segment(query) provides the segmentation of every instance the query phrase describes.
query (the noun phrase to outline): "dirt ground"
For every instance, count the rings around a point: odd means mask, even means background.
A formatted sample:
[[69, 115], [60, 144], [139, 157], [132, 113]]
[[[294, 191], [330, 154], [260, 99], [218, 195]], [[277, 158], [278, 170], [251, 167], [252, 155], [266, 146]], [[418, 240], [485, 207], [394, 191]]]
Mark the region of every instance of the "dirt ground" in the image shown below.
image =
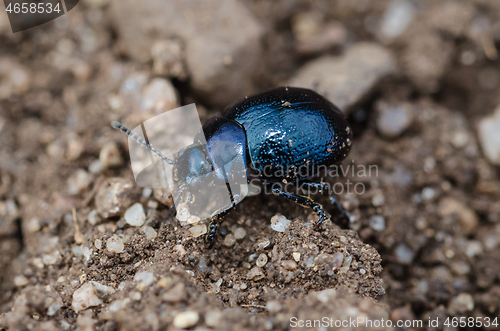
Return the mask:
[[[418, 325], [397, 327], [396, 321], [422, 321], [424, 330], [477, 329], [478, 323], [445, 326], [446, 318], [461, 317], [483, 322], [483, 330], [497, 329], [500, 307], [500, 145], [491, 127], [500, 128], [500, 115], [491, 117], [500, 103], [500, 2], [483, 0], [281, 1], [254, 0], [194, 1], [135, 1], [85, 0], [67, 14], [43, 26], [12, 34], [6, 14], [0, 13], [0, 330], [164, 330], [168, 329], [225, 330], [326, 329], [348, 319], [390, 320], [393, 325], [342, 325], [340, 329], [419, 329]], [[226, 106], [249, 94], [291, 83], [315, 88], [346, 112], [355, 137], [345, 166], [377, 166], [371, 177], [349, 172], [344, 176], [325, 179], [330, 183], [359, 183], [364, 189], [360, 194], [336, 194], [352, 218], [347, 229], [336, 225], [337, 213], [325, 196], [314, 197], [334, 216], [317, 231], [313, 226], [318, 217], [312, 211], [270, 194], [247, 197], [222, 221], [215, 247], [209, 251], [199, 234], [203, 227], [168, 216], [172, 202], [159, 191], [141, 188], [133, 181], [126, 136], [109, 126], [116, 119], [131, 127], [166, 110], [195, 102], [203, 120], [222, 112]], [[145, 210], [141, 224], [131, 224], [124, 216], [131, 206]], [[320, 320], [326, 316], [333, 324], [302, 327], [292, 321]], [[275, 223], [279, 215], [286, 228], [281, 233]]]

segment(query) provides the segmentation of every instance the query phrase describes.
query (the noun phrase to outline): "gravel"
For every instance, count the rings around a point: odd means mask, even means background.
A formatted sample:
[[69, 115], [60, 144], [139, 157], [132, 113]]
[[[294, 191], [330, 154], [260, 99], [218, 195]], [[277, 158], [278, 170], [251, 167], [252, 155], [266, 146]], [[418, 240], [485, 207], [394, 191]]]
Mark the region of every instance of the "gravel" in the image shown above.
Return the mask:
[[479, 123], [478, 129], [478, 133], [482, 149], [484, 154], [490, 163], [494, 165], [500, 165], [500, 105], [492, 115], [482, 119]]
[[396, 68], [396, 63], [391, 53], [386, 49], [376, 44], [364, 42], [352, 45], [342, 57], [324, 56], [318, 59], [305, 64], [289, 82], [291, 86], [303, 87], [313, 89], [324, 95], [343, 111], [349, 110], [351, 106], [360, 101], [370, 93], [381, 79], [395, 72]]
[[124, 244], [122, 239], [116, 235], [113, 235], [113, 236], [106, 240], [106, 247], [109, 252], [114, 253], [119, 253], [123, 252], [124, 248]]
[[276, 215], [271, 218], [271, 227], [274, 231], [281, 232], [285, 232], [285, 230], [289, 227], [290, 223], [290, 220], [289, 220], [285, 217], [281, 215]]
[[[186, 63], [192, 86], [197, 93], [213, 103], [224, 106], [257, 90], [252, 81], [258, 70], [262, 54], [261, 40], [263, 31], [244, 4], [236, 0], [198, 0], [187, 2], [180, 0], [169, 1], [151, 0], [139, 3], [131, 0], [112, 2], [110, 9], [120, 39], [127, 52], [135, 59], [144, 62], [150, 60], [153, 47], [160, 41], [167, 42], [175, 35], [185, 47], [185, 58], [180, 61]], [[144, 30], [144, 22], [149, 22], [149, 28]], [[157, 31], [152, 35], [151, 30]]]
[[380, 134], [384, 137], [389, 139], [398, 137], [411, 125], [413, 117], [412, 116], [411, 105], [408, 103], [391, 104], [384, 102], [379, 102], [377, 105], [378, 116], [377, 121], [377, 128]]
[[107, 294], [111, 294], [116, 291], [112, 288], [93, 281], [91, 281], [83, 285], [73, 293], [72, 309], [77, 312], [96, 306], [100, 305], [104, 302], [101, 299], [101, 297]]
[[132, 226], [139, 227], [143, 225], [146, 219], [146, 217], [143, 206], [139, 203], [135, 203], [125, 211], [124, 218], [126, 223]]
[[199, 320], [199, 315], [197, 312], [193, 311], [186, 311], [180, 313], [175, 316], [173, 324], [175, 327], [180, 329], [189, 328], [197, 324]]

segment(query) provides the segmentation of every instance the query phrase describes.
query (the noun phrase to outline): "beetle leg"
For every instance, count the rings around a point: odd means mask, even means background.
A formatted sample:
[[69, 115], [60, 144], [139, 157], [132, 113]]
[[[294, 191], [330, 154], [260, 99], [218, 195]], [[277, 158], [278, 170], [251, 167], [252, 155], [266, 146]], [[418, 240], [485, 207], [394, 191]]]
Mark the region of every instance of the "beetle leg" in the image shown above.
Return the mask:
[[318, 215], [319, 219], [315, 226], [316, 228], [320, 226], [325, 220], [329, 220], [330, 216], [326, 213], [321, 205], [315, 202], [310, 198], [306, 196], [293, 194], [282, 191], [280, 188], [273, 188], [272, 191], [274, 194], [282, 196], [304, 207], [308, 208], [312, 208], [314, 212]]
[[205, 240], [209, 245], [210, 250], [213, 246], [215, 242], [215, 238], [217, 233], [217, 229], [219, 221], [237, 205], [233, 201], [230, 206], [227, 208], [222, 209], [218, 210], [211, 215], [210, 220], [209, 229], [206, 236], [205, 235]]
[[226, 180], [226, 186], [231, 200], [231, 204], [229, 207], [220, 209], [216, 211], [211, 215], [210, 220], [209, 229], [205, 237], [205, 241], [209, 244], [209, 249], [211, 249], [215, 243], [215, 239], [217, 231], [217, 227], [220, 220], [228, 213], [235, 208], [236, 204], [230, 186]]
[[313, 182], [305, 181], [300, 184], [310, 187], [313, 187], [319, 189], [320, 193], [327, 195], [329, 196], [330, 202], [336, 206], [338, 210], [345, 219], [349, 222], [350, 218], [347, 212], [340, 202], [334, 197], [331, 194], [329, 187], [326, 183], [322, 182], [316, 183], [318, 182]]

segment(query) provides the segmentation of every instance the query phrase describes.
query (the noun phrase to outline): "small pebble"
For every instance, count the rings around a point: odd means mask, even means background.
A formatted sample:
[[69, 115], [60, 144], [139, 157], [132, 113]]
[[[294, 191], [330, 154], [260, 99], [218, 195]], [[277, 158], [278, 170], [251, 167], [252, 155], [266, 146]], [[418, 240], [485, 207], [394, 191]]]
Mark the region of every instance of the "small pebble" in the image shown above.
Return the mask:
[[34, 217], [30, 219], [26, 223], [26, 230], [32, 233], [38, 232], [40, 229], [40, 223], [38, 219]]
[[190, 215], [187, 207], [186, 204], [182, 203], [177, 206], [176, 215], [177, 220], [179, 220], [179, 222], [187, 222], [188, 219]]
[[234, 245], [236, 242], [236, 240], [233, 234], [228, 234], [224, 239], [224, 245], [229, 247]]
[[256, 281], [263, 279], [265, 276], [265, 275], [261, 268], [257, 267], [253, 267], [247, 274], [247, 279], [251, 280]]
[[385, 221], [383, 217], [379, 215], [375, 215], [370, 217], [369, 222], [370, 227], [376, 231], [383, 231], [385, 228]]
[[100, 219], [96, 210], [91, 210], [93, 211], [90, 211], [87, 217], [88, 222], [92, 225], [95, 225], [99, 223], [100, 221]]
[[154, 210], [158, 208], [158, 202], [154, 200], [149, 200], [147, 203], [147, 207], [151, 209], [155, 209]]
[[190, 224], [194, 225], [199, 223], [201, 219], [197, 216], [193, 215], [189, 215], [189, 217], [187, 219], [187, 223]]
[[145, 235], [147, 239], [152, 240], [154, 240], [157, 236], [157, 232], [151, 227], [146, 225], [142, 227], [141, 230]]
[[130, 302], [131, 300], [128, 298], [120, 300], [116, 300], [110, 303], [109, 306], [109, 311], [114, 312], [118, 312], [126, 308], [126, 307]]
[[234, 231], [234, 235], [235, 239], [239, 240], [244, 238], [246, 235], [246, 230], [240, 227], [238, 228]]
[[289, 271], [292, 271], [296, 269], [297, 267], [297, 263], [295, 261], [291, 260], [282, 260], [281, 262], [281, 266], [285, 269]]
[[379, 112], [377, 120], [377, 128], [379, 132], [383, 137], [391, 139], [397, 137], [403, 133], [411, 124], [413, 120], [411, 110], [411, 106], [405, 103], [393, 105], [391, 105], [385, 102], [380, 102], [377, 104], [378, 112]]
[[103, 181], [99, 187], [94, 200], [96, 205], [96, 209], [99, 214], [100, 215], [105, 218], [121, 215], [138, 197], [135, 193], [136, 185], [133, 180], [126, 178], [110, 178]]
[[97, 306], [103, 303], [100, 297], [114, 293], [116, 291], [112, 288], [93, 281], [92, 281], [84, 284], [78, 289], [74, 292], [73, 297], [72, 306], [73, 310], [77, 313], [90, 307]]
[[170, 281], [170, 279], [166, 277], [162, 277], [158, 282], [157, 285], [162, 288], [166, 287]]
[[191, 327], [197, 324], [199, 319], [199, 315], [197, 312], [191, 311], [187, 311], [179, 313], [175, 316], [174, 321], [173, 323], [176, 328], [183, 329]]
[[478, 127], [478, 133], [482, 149], [484, 154], [490, 163], [494, 165], [500, 165], [500, 105], [494, 112], [494, 114], [481, 120]]
[[285, 230], [289, 227], [290, 223], [290, 221], [283, 216], [281, 215], [276, 215], [271, 218], [271, 228], [276, 231], [279, 232], [285, 232]]
[[346, 258], [345, 256], [343, 263], [343, 267], [349, 268], [352, 262], [352, 256], [347, 256]]
[[174, 247], [174, 251], [178, 253], [180, 257], [180, 258], [184, 257], [187, 253], [185, 249], [182, 245], [175, 245]]
[[99, 173], [104, 170], [104, 167], [101, 161], [99, 160], [94, 160], [89, 166], [88, 168], [89, 172], [95, 174]]
[[132, 226], [139, 227], [143, 225], [146, 219], [146, 217], [143, 206], [139, 203], [134, 203], [131, 207], [127, 209], [124, 215], [124, 216], [126, 223]]
[[479, 241], [473, 240], [469, 240], [471, 241], [468, 241], [465, 247], [465, 254], [470, 258], [481, 255], [483, 253], [483, 249], [481, 244]]
[[381, 194], [377, 194], [372, 197], [372, 205], [376, 207], [382, 206], [384, 204], [385, 200], [384, 196]]
[[124, 244], [122, 239], [116, 235], [113, 235], [113, 236], [108, 239], [107, 238], [106, 245], [107, 250], [113, 253], [119, 253], [123, 252], [124, 248]]
[[78, 169], [68, 178], [67, 183], [67, 190], [68, 194], [72, 195], [76, 195], [84, 193], [88, 188], [93, 177], [86, 171], [82, 169]]
[[293, 258], [296, 262], [299, 262], [300, 260], [301, 254], [297, 252], [293, 252], [292, 254]]
[[19, 275], [14, 277], [14, 282], [15, 286], [20, 287], [21, 287], [25, 286], [29, 284], [29, 280], [24, 276], [23, 275]]
[[154, 281], [154, 274], [150, 272], [139, 272], [134, 276], [134, 280], [139, 283], [139, 287], [142, 289], [147, 287], [153, 283]]
[[193, 237], [196, 238], [207, 233], [207, 226], [204, 224], [198, 224], [200, 225], [196, 225], [190, 228], [189, 230]]
[[268, 260], [268, 258], [266, 254], [260, 254], [256, 261], [256, 264], [258, 267], [262, 267], [266, 265]]
[[452, 299], [451, 303], [450, 304], [449, 309], [452, 313], [453, 314], [462, 314], [467, 312], [468, 311], [472, 311], [474, 308], [474, 300], [472, 296], [468, 293], [460, 293], [459, 295]]
[[145, 111], [162, 112], [176, 108], [178, 104], [176, 92], [174, 87], [170, 81], [163, 78], [155, 78], [143, 89], [143, 100], [141, 104], [141, 109]]
[[123, 164], [123, 160], [121, 156], [119, 148], [115, 142], [107, 142], [102, 148], [99, 155], [99, 160], [103, 168], [106, 169], [115, 167], [119, 166]]
[[268, 247], [270, 244], [271, 243], [270, 240], [266, 239], [263, 240], [256, 244], [257, 248], [257, 250], [261, 251]]
[[220, 321], [221, 321], [223, 316], [222, 313], [218, 310], [214, 310], [216, 309], [208, 311], [205, 315], [205, 322], [209, 327], [216, 328], [218, 325], [219, 327]]
[[409, 0], [392, 0], [388, 5], [383, 16], [381, 23], [380, 31], [383, 37], [388, 38], [386, 39], [391, 40], [401, 35], [406, 29], [410, 23], [413, 19], [416, 13], [416, 9], [414, 4]]
[[399, 245], [398, 245], [395, 251], [396, 255], [396, 258], [399, 263], [409, 265], [413, 261], [415, 254], [415, 252], [405, 244], [401, 244]]
[[176, 303], [181, 301], [185, 298], [186, 294], [184, 282], [183, 284], [182, 282], [177, 284], [165, 293], [162, 297], [162, 298], [165, 302], [172, 303]]
[[276, 313], [280, 311], [282, 307], [279, 301], [277, 300], [271, 300], [266, 303], [266, 308], [269, 312], [274, 313]]
[[343, 263], [344, 259], [344, 257], [343, 253], [339, 252], [333, 254], [332, 259], [332, 263], [331, 261], [332, 267], [333, 269], [337, 269], [341, 267]]

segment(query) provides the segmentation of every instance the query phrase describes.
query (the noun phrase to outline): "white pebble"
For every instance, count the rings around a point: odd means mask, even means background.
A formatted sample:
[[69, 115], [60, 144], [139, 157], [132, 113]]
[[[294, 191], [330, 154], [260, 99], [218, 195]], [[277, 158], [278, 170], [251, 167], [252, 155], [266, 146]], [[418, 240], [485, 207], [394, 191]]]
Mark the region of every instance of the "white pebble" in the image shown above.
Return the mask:
[[260, 254], [256, 261], [256, 265], [260, 267], [262, 267], [266, 265], [268, 261], [268, 258], [266, 254]]
[[228, 234], [224, 239], [224, 245], [229, 247], [234, 245], [236, 241], [236, 240], [233, 234]]
[[88, 172], [82, 169], [78, 169], [68, 178], [67, 183], [67, 190], [68, 194], [72, 195], [76, 195], [85, 192], [90, 184], [92, 177]]
[[26, 228], [29, 232], [34, 233], [40, 230], [41, 227], [40, 226], [39, 220], [36, 218], [31, 218], [26, 224]]
[[141, 230], [145, 235], [147, 239], [152, 240], [154, 240], [157, 236], [157, 232], [151, 227], [146, 225], [142, 227]]
[[200, 225], [196, 225], [190, 228], [189, 230], [193, 237], [195, 238], [207, 233], [207, 226], [204, 224], [198, 224]]
[[188, 328], [193, 326], [197, 324], [199, 319], [199, 315], [197, 312], [191, 311], [186, 311], [180, 313], [175, 316], [174, 321], [173, 323], [176, 328], [181, 329]]
[[244, 229], [240, 227], [238, 228], [234, 231], [234, 235], [235, 239], [240, 240], [238, 239], [243, 239], [246, 235], [246, 233], [245, 229]]
[[95, 224], [99, 223], [100, 219], [96, 210], [91, 210], [93, 211], [90, 211], [87, 217], [88, 221], [91, 225], [97, 225]]
[[194, 225], [200, 222], [201, 219], [197, 216], [193, 215], [191, 215], [186, 219], [188, 220], [186, 220], [188, 224], [190, 224]]
[[94, 241], [94, 245], [99, 251], [102, 247], [102, 241], [100, 239], [97, 239]]
[[383, 231], [385, 228], [385, 221], [383, 217], [379, 215], [375, 215], [371, 217], [370, 216], [369, 223], [370, 227], [376, 231]]
[[181, 222], [187, 222], [188, 219], [190, 215], [189, 211], [186, 205], [181, 203], [177, 207], [176, 218]]
[[292, 255], [295, 261], [298, 262], [300, 261], [301, 254], [297, 252], [293, 252]]
[[25, 286], [29, 284], [29, 280], [24, 276], [23, 275], [19, 275], [14, 277], [14, 282], [15, 286], [20, 287], [21, 287]]
[[281, 215], [276, 215], [271, 218], [271, 228], [276, 231], [279, 232], [285, 232], [285, 230], [289, 227], [290, 223], [290, 221], [283, 216]]
[[381, 32], [383, 36], [389, 39], [393, 39], [401, 35], [405, 31], [407, 27], [413, 19], [416, 11], [415, 7], [411, 1], [407, 0], [392, 0], [389, 4], [384, 14], [381, 25]]
[[481, 120], [478, 127], [478, 131], [481, 145], [483, 152], [490, 163], [496, 165], [500, 165], [500, 105], [495, 111], [493, 115], [485, 118]]
[[111, 302], [108, 309], [112, 312], [118, 312], [122, 310], [130, 303], [130, 299], [129, 298], [125, 298], [127, 299], [117, 300]]
[[121, 165], [123, 162], [119, 149], [115, 142], [109, 142], [104, 145], [101, 150], [99, 155], [99, 159], [104, 169], [115, 167]]
[[139, 203], [135, 203], [130, 207], [127, 210], [124, 215], [124, 216], [126, 223], [132, 226], [140, 227], [144, 224], [146, 217], [143, 206]]
[[376, 207], [382, 206], [384, 204], [385, 200], [384, 196], [381, 194], [377, 194], [372, 197], [372, 205]]
[[154, 282], [154, 274], [150, 272], [139, 272], [134, 276], [134, 280], [139, 283], [140, 283], [140, 287], [144, 288], [149, 286], [150, 285]]
[[396, 252], [396, 257], [399, 263], [405, 264], [409, 264], [412, 262], [415, 255], [415, 252], [410, 248], [404, 244], [399, 244], [401, 245], [398, 245], [395, 252]]
[[73, 296], [72, 307], [75, 312], [78, 312], [86, 309], [90, 307], [97, 306], [103, 303], [101, 299], [96, 295], [96, 290], [100, 293], [107, 294], [111, 294], [115, 292], [113, 288], [100, 284], [96, 282], [92, 281], [84, 284], [78, 289], [74, 292]]
[[111, 236], [106, 242], [106, 246], [107, 250], [113, 253], [119, 253], [123, 252], [124, 248], [124, 244], [122, 239], [116, 235]]

